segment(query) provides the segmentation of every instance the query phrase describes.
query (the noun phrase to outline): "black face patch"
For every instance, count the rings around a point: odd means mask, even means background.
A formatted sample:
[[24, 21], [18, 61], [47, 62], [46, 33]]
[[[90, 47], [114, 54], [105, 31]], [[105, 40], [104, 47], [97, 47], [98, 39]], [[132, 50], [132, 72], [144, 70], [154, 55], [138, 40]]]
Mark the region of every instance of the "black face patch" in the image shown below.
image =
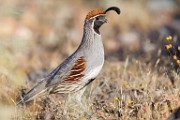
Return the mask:
[[103, 24], [107, 22], [106, 18], [104, 17], [106, 16], [101, 15], [96, 17], [95, 16], [94, 26], [95, 27], [93, 27], [95, 32], [98, 34], [100, 34], [99, 29]]

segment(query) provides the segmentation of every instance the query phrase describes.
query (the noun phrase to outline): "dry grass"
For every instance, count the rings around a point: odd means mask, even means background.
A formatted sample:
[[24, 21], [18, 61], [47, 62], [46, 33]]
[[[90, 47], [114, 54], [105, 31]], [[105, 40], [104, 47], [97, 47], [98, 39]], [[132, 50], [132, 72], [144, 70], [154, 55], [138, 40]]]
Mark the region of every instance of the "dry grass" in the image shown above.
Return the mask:
[[[140, 63], [132, 61], [131, 62], [127, 60], [124, 62], [106, 62], [103, 71], [99, 76], [95, 82], [90, 86], [88, 88], [84, 95], [84, 101], [88, 111], [93, 113], [94, 115], [101, 116], [105, 119], [135, 119], [166, 119], [172, 111], [176, 109], [180, 104], [179, 102], [180, 98], [180, 90], [178, 84], [176, 88], [173, 88], [171, 83], [166, 73], [160, 75], [145, 64]], [[15, 90], [10, 82], [7, 77], [1, 75], [1, 112], [1, 119], [6, 119], [2, 116], [10, 118], [19, 120], [30, 119], [79, 119], [88, 119], [81, 113], [83, 113], [77, 104], [72, 101], [68, 106], [69, 107], [69, 111], [66, 117], [63, 114], [64, 103], [65, 97], [62, 95], [50, 95], [38, 98], [34, 102], [24, 106], [15, 106], [14, 101], [17, 95], [17, 91], [13, 91]], [[177, 82], [179, 80], [179, 76], [177, 74], [176, 78]]]

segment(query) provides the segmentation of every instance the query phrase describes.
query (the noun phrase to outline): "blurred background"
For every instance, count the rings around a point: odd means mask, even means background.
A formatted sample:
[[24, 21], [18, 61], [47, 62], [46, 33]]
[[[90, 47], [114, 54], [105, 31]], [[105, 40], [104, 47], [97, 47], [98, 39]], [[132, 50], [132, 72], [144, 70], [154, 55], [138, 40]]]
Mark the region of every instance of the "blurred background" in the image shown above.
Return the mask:
[[27, 1], [21, 0], [0, 0], [0, 107], [0, 116], [6, 116], [6, 109], [14, 111], [9, 104], [13, 104], [17, 94], [17, 90], [24, 86], [29, 89], [36, 82], [41, 78], [46, 75], [74, 51], [78, 46], [82, 37], [84, 20], [88, 12], [94, 9], [99, 8], [106, 9], [112, 6], [116, 6], [121, 9], [121, 13], [119, 16], [114, 12], [110, 12], [107, 14], [108, 24], [103, 25], [100, 31], [102, 35], [105, 48], [105, 56], [107, 62], [117, 64], [124, 63], [127, 57], [131, 61], [137, 61], [154, 66], [157, 61], [162, 55], [164, 39], [167, 35], [171, 35], [176, 41], [180, 40], [180, 0], [139, 0], [138, 2], [134, 0], [78, 0], [74, 1], [66, 0], [53, 0], [49, 1], [39, 0], [31, 0]]

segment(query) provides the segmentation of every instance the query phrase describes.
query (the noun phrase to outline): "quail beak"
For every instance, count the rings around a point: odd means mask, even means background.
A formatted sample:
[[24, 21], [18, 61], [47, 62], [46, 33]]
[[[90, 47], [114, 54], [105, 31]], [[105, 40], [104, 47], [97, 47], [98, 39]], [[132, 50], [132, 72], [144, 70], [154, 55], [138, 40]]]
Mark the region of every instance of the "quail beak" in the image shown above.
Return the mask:
[[104, 23], [108, 23], [108, 21], [105, 17], [104, 22]]
[[108, 23], [108, 21], [105, 17], [103, 20], [103, 23]]

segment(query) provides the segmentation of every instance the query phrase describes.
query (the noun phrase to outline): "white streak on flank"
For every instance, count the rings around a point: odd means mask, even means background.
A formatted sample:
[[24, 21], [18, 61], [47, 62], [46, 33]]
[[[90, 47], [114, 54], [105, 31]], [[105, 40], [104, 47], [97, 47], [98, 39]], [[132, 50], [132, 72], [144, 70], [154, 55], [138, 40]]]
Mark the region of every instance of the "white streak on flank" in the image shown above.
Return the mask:
[[71, 75], [67, 77], [72, 77], [81, 76], [83, 74], [74, 74], [76, 75]]
[[96, 15], [90, 18], [89, 20], [94, 19], [96, 17], [103, 15], [105, 16], [105, 14], [99, 14], [97, 15]]

